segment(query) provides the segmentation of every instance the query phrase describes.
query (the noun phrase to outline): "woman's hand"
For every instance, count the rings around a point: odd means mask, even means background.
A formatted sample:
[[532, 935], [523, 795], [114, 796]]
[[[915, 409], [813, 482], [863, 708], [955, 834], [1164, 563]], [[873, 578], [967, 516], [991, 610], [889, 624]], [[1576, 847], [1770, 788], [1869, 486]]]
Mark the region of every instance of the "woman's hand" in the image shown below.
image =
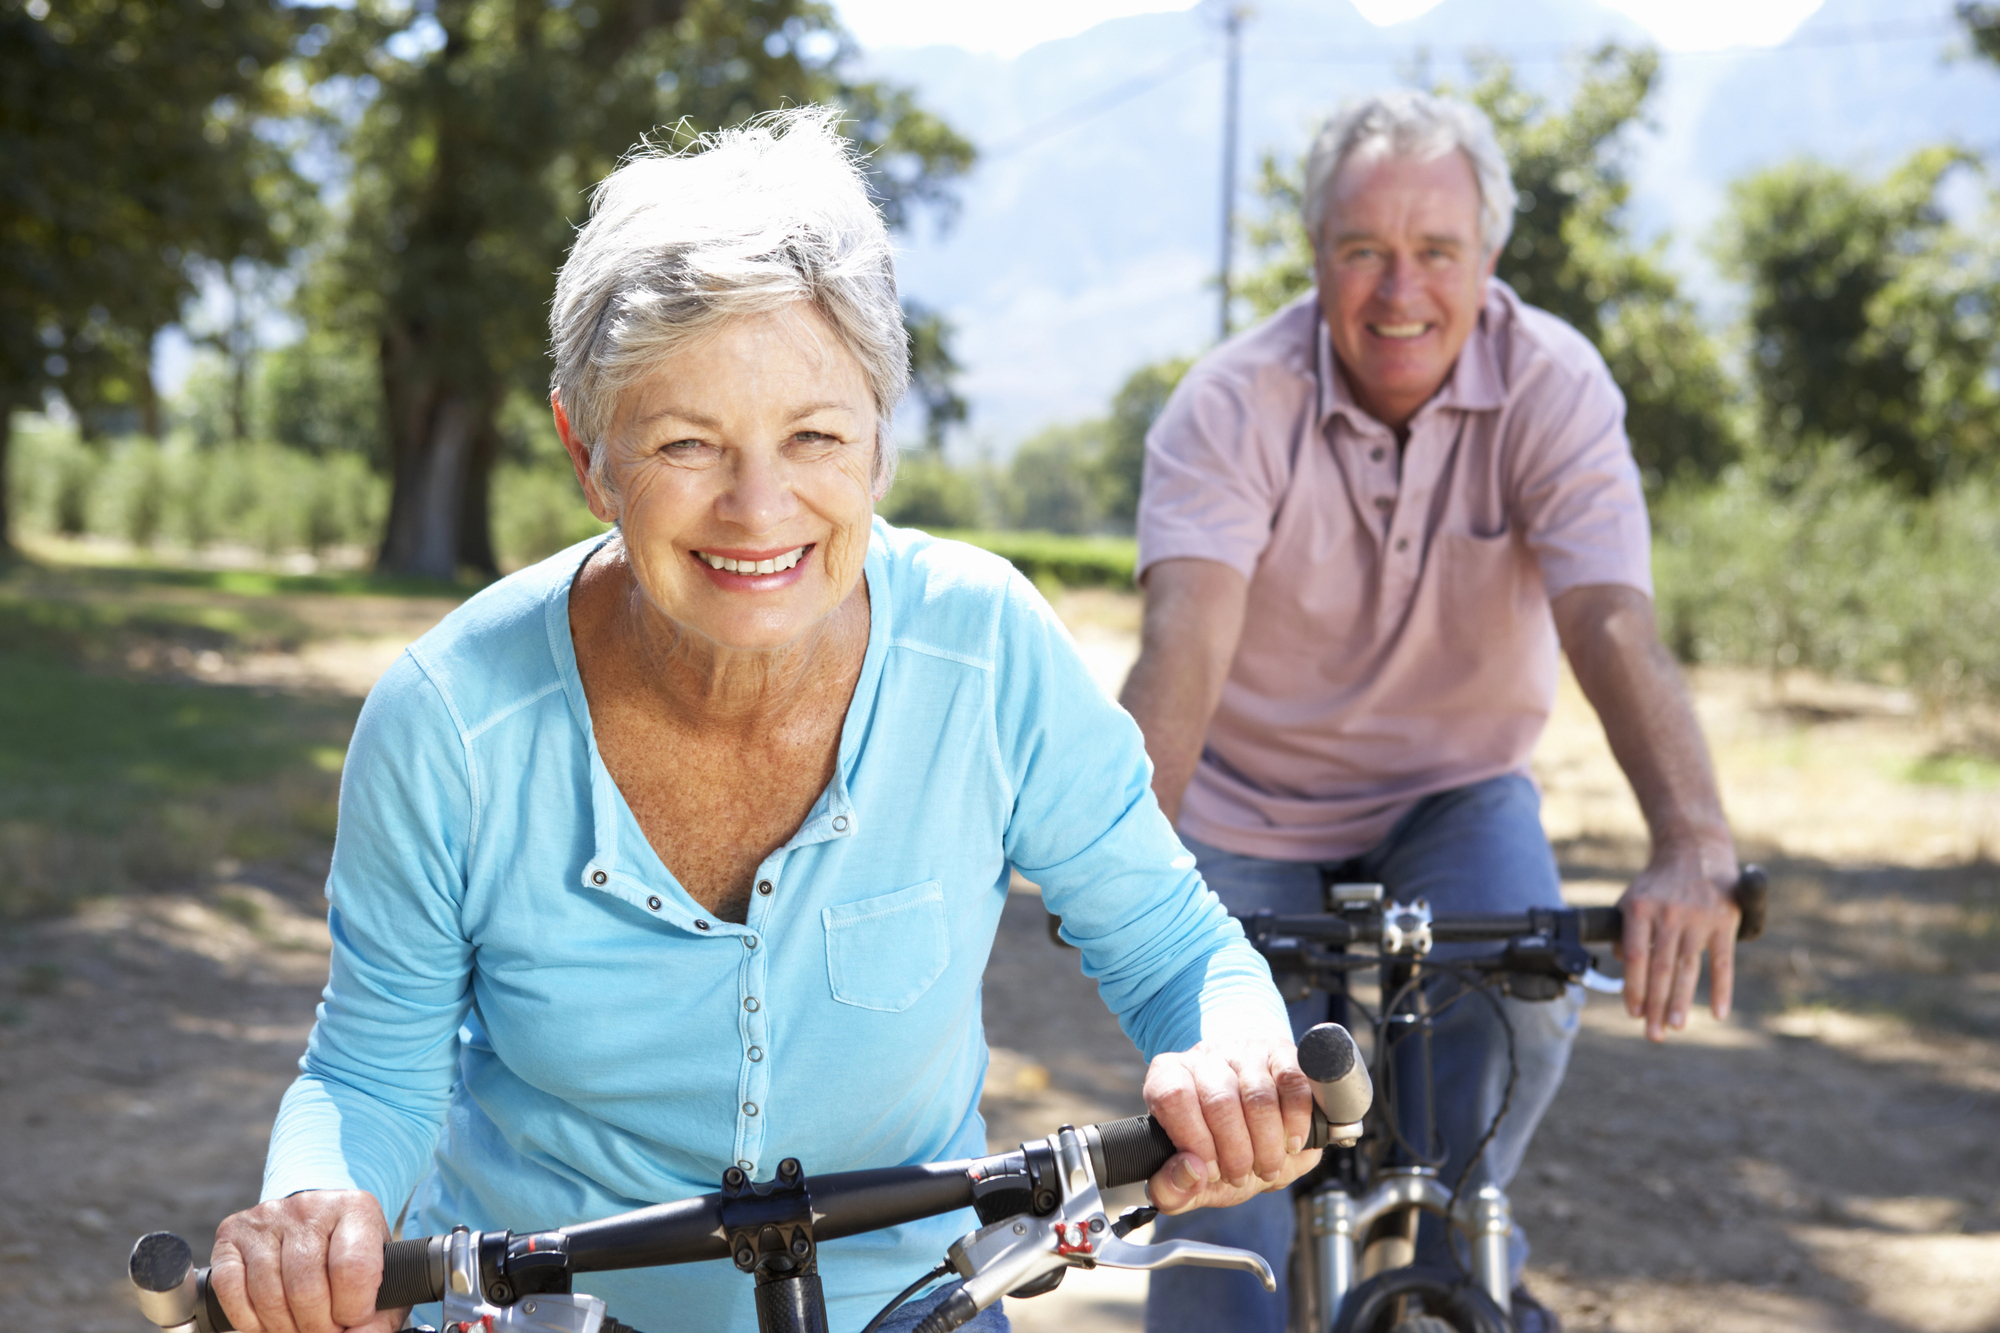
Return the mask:
[[1195, 1208], [1231, 1206], [1266, 1190], [1284, 1187], [1317, 1165], [1321, 1152], [1303, 1149], [1311, 1128], [1312, 1094], [1291, 1041], [1253, 1036], [1204, 1041], [1188, 1051], [1161, 1055], [1152, 1062], [1143, 1087], [1148, 1109], [1182, 1151], [1148, 1182], [1149, 1197], [1162, 1213], [1175, 1214]]
[[211, 1262], [210, 1285], [237, 1330], [247, 1333], [391, 1333], [400, 1328], [409, 1310], [377, 1311], [374, 1306], [383, 1275], [383, 1248], [390, 1234], [382, 1209], [373, 1195], [359, 1191], [306, 1191], [232, 1215], [219, 1226]]

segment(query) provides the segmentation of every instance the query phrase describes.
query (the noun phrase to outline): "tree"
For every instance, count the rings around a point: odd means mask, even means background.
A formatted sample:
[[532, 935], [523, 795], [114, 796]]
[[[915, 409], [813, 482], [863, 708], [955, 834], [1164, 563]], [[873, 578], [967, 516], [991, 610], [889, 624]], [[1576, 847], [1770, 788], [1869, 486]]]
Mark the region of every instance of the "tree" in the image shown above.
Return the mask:
[[945, 317], [914, 302], [904, 301], [904, 324], [910, 347], [911, 394], [925, 413], [925, 446], [934, 454], [942, 454], [948, 428], [966, 422], [970, 406], [956, 388], [956, 379], [963, 369], [950, 347], [955, 329]]
[[1801, 462], [1826, 447], [1845, 448], [1873, 471], [1926, 494], [1995, 452], [2000, 440], [2000, 394], [1992, 384], [2000, 329], [2000, 254], [1951, 225], [1937, 199], [1944, 176], [1970, 159], [1959, 149], [1921, 149], [1879, 180], [1867, 181], [1825, 164], [1801, 160], [1756, 174], [1734, 185], [1718, 248], [1730, 273], [1748, 284], [1749, 364], [1764, 436], [1779, 454]]
[[546, 385], [545, 312], [552, 277], [587, 206], [587, 192], [644, 133], [671, 124], [673, 143], [787, 103], [837, 101], [849, 108], [851, 137], [872, 153], [872, 177], [891, 223], [901, 224], [914, 206], [941, 202], [950, 179], [970, 165], [971, 146], [899, 90], [845, 81], [839, 70], [851, 51], [826, 5], [816, 0], [439, 0], [413, 8], [391, 0], [364, 0], [335, 20], [325, 56], [328, 71], [366, 77], [376, 87], [349, 140], [351, 212], [334, 274], [335, 319], [368, 335], [379, 356], [393, 499], [378, 561], [384, 569], [449, 578], [461, 567], [495, 570], [486, 492], [500, 442], [496, 416], [510, 386], [540, 390]]
[[281, 258], [286, 246], [293, 181], [276, 146], [256, 131], [284, 95], [268, 73], [289, 55], [294, 36], [318, 11], [257, 0], [163, 0], [121, 5], [109, 0], [0, 0], [0, 335], [0, 551], [7, 547], [6, 424], [15, 410], [39, 407], [48, 391], [63, 395], [89, 434], [119, 414], [153, 434], [160, 428], [149, 364], [154, 333], [175, 318], [192, 289], [189, 266], [198, 259]]
[[1105, 424], [1101, 419], [1048, 427], [1021, 444], [1009, 466], [1009, 518], [1013, 527], [1069, 534], [1088, 533], [1096, 528], [1102, 515], [1094, 482], [1098, 461], [1104, 446]]
[[1101, 450], [1095, 461], [1099, 507], [1106, 516], [1127, 527], [1135, 523], [1143, 470], [1145, 438], [1175, 388], [1192, 364], [1192, 358], [1177, 358], [1142, 366], [1128, 377], [1114, 397], [1109, 418], [1104, 424]]
[[2000, 4], [1988, 3], [1974, 3], [1969, 0], [1961, 0], [1956, 9], [1957, 14], [1972, 40], [1977, 51], [1991, 61], [2000, 63]]
[[[1496, 270], [1525, 300], [1559, 316], [1594, 341], [1627, 398], [1627, 428], [1640, 464], [1655, 487], [1680, 476], [1714, 476], [1741, 450], [1730, 416], [1736, 393], [1713, 343], [1663, 262], [1664, 239], [1646, 250], [1633, 245], [1626, 222], [1628, 131], [1640, 123], [1658, 74], [1656, 54], [1606, 44], [1584, 57], [1575, 92], [1561, 109], [1520, 85], [1508, 64], [1495, 60], [1478, 62], [1473, 85], [1457, 93], [1487, 111], [1508, 161], [1520, 197], [1514, 227]], [[1243, 287], [1259, 315], [1268, 314], [1313, 284], [1311, 247], [1298, 218], [1303, 172], [1266, 157], [1259, 189], [1266, 215], [1249, 228], [1250, 243], [1264, 260]]]

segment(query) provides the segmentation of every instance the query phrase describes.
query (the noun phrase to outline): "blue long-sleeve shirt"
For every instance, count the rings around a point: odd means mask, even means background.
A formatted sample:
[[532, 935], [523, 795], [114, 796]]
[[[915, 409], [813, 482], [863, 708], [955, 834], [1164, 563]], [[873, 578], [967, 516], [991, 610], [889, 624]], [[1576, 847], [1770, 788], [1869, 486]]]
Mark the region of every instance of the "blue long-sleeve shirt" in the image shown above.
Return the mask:
[[[723, 921], [692, 900], [654, 854], [599, 756], [569, 634], [568, 591], [592, 541], [482, 591], [413, 645], [369, 695], [348, 754], [330, 879], [332, 970], [308, 1048], [273, 1129], [264, 1197], [336, 1187], [371, 1190], [392, 1216], [415, 1189], [406, 1233], [557, 1226], [713, 1190], [731, 1163], [764, 1180], [790, 1155], [814, 1173], [950, 1159], [983, 1153], [981, 979], [1014, 866], [1040, 885], [1108, 1005], [1145, 1056], [1189, 1047], [1218, 1024], [1288, 1032], [1268, 970], [1205, 887], [1154, 801], [1138, 729], [1090, 678], [1063, 629], [1031, 586], [994, 556], [876, 522], [865, 563], [872, 623], [861, 673], [843, 724], [835, 774], [793, 838], [760, 864], [745, 923]], [[723, 1262], [591, 1277], [579, 1284], [639, 1328], [755, 1329], [751, 1280]], [[857, 1325], [975, 1224], [968, 1212], [825, 1245], [820, 1266], [836, 1328]]]

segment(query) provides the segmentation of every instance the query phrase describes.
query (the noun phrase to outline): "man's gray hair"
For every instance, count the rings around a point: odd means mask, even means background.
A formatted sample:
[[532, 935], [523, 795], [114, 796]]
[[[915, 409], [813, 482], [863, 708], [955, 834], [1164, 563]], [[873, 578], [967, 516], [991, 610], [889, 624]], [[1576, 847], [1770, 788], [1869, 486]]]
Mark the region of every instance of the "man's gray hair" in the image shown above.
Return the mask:
[[1501, 249], [1510, 234], [1518, 198], [1506, 160], [1488, 117], [1478, 108], [1463, 102], [1411, 90], [1395, 90], [1374, 94], [1350, 104], [1330, 119], [1315, 141], [1307, 159], [1301, 209], [1309, 240], [1317, 248], [1325, 221], [1330, 187], [1341, 166], [1356, 152], [1365, 151], [1424, 161], [1458, 150], [1464, 152], [1473, 166], [1481, 198], [1479, 225], [1482, 246], [1488, 256]]
[[811, 302], [863, 368], [878, 416], [874, 485], [885, 490], [896, 463], [889, 422], [909, 383], [908, 352], [888, 236], [851, 147], [835, 128], [841, 114], [833, 108], [807, 107], [765, 114], [736, 129], [703, 136], [680, 152], [643, 144], [595, 189], [591, 212], [559, 274], [551, 315], [553, 386], [579, 440], [590, 452], [592, 478], [605, 487], [603, 440], [615, 419], [618, 397], [667, 356], [707, 336], [732, 318], [775, 311], [799, 301]]

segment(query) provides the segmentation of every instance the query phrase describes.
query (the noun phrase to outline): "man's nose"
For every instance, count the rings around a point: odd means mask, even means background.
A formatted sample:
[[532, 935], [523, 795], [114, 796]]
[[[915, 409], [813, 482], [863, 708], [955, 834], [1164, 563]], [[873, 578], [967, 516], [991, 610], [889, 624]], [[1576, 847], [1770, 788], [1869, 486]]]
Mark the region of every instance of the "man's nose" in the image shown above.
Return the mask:
[[1375, 293], [1378, 299], [1391, 304], [1397, 304], [1415, 298], [1419, 289], [1418, 276], [1415, 264], [1409, 256], [1390, 254], [1383, 266]]

